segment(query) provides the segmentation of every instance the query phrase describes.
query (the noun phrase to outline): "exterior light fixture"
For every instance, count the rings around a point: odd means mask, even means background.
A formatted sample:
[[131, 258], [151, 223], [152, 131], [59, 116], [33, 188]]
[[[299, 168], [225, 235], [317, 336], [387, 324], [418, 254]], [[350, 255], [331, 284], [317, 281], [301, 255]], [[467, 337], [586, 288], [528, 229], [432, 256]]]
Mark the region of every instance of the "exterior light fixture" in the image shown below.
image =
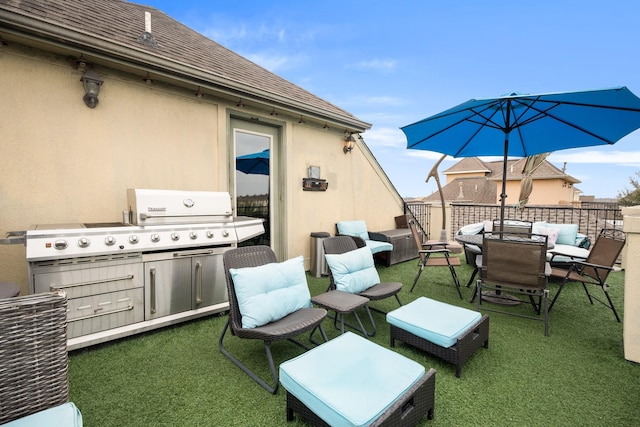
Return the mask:
[[194, 94], [197, 98], [201, 98], [205, 95], [204, 94], [199, 86], [197, 90]]
[[278, 112], [274, 109], [276, 108], [273, 108], [271, 113], [269, 114], [272, 116], [278, 116]]
[[343, 150], [344, 154], [352, 153], [351, 152], [355, 146], [355, 142], [356, 142], [352, 132], [350, 132], [345, 136]]
[[83, 99], [86, 106], [93, 109], [97, 106], [99, 101], [98, 97], [103, 81], [100, 77], [96, 72], [92, 70], [87, 70], [83, 75], [80, 80], [83, 84], [85, 92]]
[[239, 108], [243, 108], [245, 105], [241, 99], [240, 98], [236, 105]]
[[298, 120], [298, 124], [304, 124], [305, 122], [305, 121], [302, 116], [301, 114], [299, 121]]
[[152, 80], [149, 73], [147, 73], [145, 77], [144, 76], [143, 81], [149, 85], [151, 85], [153, 82], [153, 78]]

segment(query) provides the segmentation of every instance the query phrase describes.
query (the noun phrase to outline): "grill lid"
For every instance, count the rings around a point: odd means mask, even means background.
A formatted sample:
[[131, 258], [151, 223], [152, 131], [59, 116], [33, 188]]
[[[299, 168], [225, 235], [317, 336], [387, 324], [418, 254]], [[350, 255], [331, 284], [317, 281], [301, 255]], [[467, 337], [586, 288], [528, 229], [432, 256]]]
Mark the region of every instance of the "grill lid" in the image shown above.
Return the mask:
[[132, 225], [141, 225], [180, 224], [199, 222], [213, 222], [230, 221], [232, 216], [231, 198], [229, 192], [190, 191], [172, 190], [128, 189], [127, 195]]

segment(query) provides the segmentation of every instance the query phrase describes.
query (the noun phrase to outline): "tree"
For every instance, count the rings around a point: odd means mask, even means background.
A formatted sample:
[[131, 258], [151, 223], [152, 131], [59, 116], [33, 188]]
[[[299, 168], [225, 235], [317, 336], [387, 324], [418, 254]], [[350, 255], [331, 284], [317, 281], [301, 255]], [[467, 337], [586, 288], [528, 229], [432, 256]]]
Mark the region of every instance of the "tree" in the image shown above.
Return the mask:
[[640, 171], [635, 174], [636, 177], [630, 177], [629, 179], [631, 186], [632, 184], [633, 189], [626, 188], [618, 193], [619, 204], [623, 206], [627, 206], [640, 205]]

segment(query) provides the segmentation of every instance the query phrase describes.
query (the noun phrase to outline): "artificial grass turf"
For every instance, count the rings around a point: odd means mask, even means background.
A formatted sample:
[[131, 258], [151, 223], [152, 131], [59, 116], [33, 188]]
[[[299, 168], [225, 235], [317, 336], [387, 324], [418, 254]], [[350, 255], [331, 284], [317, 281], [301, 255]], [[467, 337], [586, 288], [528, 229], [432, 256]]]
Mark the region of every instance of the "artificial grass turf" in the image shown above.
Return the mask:
[[[640, 412], [640, 365], [624, 360], [621, 323], [616, 322], [613, 312], [600, 304], [590, 305], [580, 285], [568, 284], [550, 315], [550, 337], [543, 336], [543, 323], [490, 312], [489, 349], [480, 348], [462, 368], [462, 377], [457, 379], [452, 365], [398, 342], [393, 350], [437, 371], [435, 420], [424, 420], [420, 425], [435, 426], [544, 426], [550, 425], [575, 426], [636, 425]], [[275, 396], [268, 393], [219, 352], [218, 339], [226, 321], [226, 314], [201, 319], [70, 353], [70, 398], [82, 412], [85, 426], [248, 426], [307, 425], [298, 418], [287, 425], [285, 415], [285, 391], [281, 388]], [[475, 310], [475, 305], [468, 302], [473, 289], [463, 287], [464, 301], [458, 298], [448, 268], [430, 267], [425, 270], [413, 293], [408, 292], [418, 267], [415, 260], [388, 267], [377, 267], [382, 281], [401, 281], [404, 285], [400, 297], [405, 304], [421, 295]], [[261, 341], [243, 340], [227, 335], [226, 346], [264, 378], [270, 378]], [[302, 349], [288, 341], [272, 344], [274, 360], [278, 363], [301, 354]], [[623, 317], [624, 272], [610, 275], [611, 295], [619, 312]], [[382, 314], [373, 312], [379, 330], [372, 341], [389, 348], [389, 328]], [[307, 276], [312, 295], [325, 292], [329, 279]], [[464, 263], [456, 269], [461, 282], [465, 284], [473, 269]], [[394, 298], [371, 304], [386, 311], [398, 307]], [[338, 334], [328, 318], [323, 326], [330, 339]], [[531, 313], [531, 306], [524, 304], [513, 309]], [[551, 284], [552, 295], [558, 286]], [[597, 296], [603, 291], [594, 288]]]

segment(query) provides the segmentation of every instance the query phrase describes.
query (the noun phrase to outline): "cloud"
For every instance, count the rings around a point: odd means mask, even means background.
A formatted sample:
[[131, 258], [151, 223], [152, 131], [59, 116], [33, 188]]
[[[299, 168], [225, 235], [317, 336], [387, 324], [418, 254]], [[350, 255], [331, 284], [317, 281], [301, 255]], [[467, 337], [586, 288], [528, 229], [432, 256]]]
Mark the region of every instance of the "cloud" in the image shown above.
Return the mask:
[[373, 147], [391, 147], [405, 150], [406, 139], [401, 130], [387, 127], [383, 127], [381, 128], [375, 128], [366, 132], [363, 136], [368, 146]]
[[387, 59], [375, 59], [367, 61], [363, 61], [353, 64], [347, 65], [347, 68], [364, 69], [368, 69], [386, 72], [392, 71], [396, 66], [396, 61]]
[[297, 56], [290, 56], [274, 54], [266, 52], [260, 53], [248, 53], [240, 54], [244, 57], [249, 60], [274, 73], [281, 70], [293, 68], [305, 60], [301, 57]]
[[590, 164], [611, 164], [623, 166], [640, 167], [640, 151], [606, 151], [588, 150], [590, 151], [569, 152], [565, 153], [562, 152], [552, 153], [549, 158], [551, 162], [560, 162]]

